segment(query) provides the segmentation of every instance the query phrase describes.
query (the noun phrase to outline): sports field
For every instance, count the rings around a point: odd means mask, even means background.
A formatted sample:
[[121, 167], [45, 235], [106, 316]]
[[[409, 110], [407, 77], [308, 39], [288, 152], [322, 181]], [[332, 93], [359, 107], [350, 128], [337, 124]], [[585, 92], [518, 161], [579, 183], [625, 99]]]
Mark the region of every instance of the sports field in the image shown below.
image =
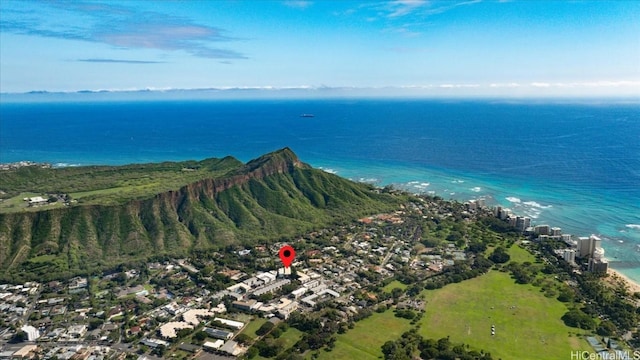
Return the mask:
[[[427, 302], [425, 315], [421, 321], [420, 334], [427, 338], [439, 338], [450, 336], [451, 342], [468, 344], [473, 348], [491, 353], [493, 358], [512, 359], [569, 359], [572, 350], [585, 350], [590, 348], [584, 339], [575, 335], [579, 330], [567, 327], [560, 318], [567, 310], [566, 305], [553, 298], [547, 298], [534, 286], [516, 284], [509, 274], [497, 271], [492, 271], [482, 276], [455, 284], [451, 284], [441, 289], [424, 291]], [[491, 326], [495, 324], [495, 335], [491, 335]]]

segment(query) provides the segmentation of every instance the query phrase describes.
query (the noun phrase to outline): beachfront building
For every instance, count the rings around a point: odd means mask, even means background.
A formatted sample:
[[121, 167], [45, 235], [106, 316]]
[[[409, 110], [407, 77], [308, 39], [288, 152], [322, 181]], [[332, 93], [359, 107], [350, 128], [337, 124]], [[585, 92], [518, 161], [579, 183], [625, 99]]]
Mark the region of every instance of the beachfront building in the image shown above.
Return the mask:
[[606, 273], [608, 269], [608, 261], [604, 257], [605, 252], [603, 248], [599, 247], [594, 250], [592, 257], [589, 262], [588, 270], [595, 273]]
[[591, 237], [580, 237], [578, 240], [578, 252], [576, 255], [581, 258], [591, 258], [593, 255], [595, 250], [601, 247], [601, 239], [594, 235], [589, 236]]
[[497, 206], [499, 207], [494, 208], [494, 215], [498, 218], [502, 220], [507, 220], [511, 215], [511, 210], [502, 208], [503, 207]]
[[528, 217], [526, 217], [516, 216], [515, 226], [519, 231], [524, 232], [525, 230], [531, 226], [531, 219]]
[[534, 234], [539, 235], [537, 236], [544, 235], [550, 235], [551, 231], [551, 229], [549, 225], [538, 225], [534, 227]]

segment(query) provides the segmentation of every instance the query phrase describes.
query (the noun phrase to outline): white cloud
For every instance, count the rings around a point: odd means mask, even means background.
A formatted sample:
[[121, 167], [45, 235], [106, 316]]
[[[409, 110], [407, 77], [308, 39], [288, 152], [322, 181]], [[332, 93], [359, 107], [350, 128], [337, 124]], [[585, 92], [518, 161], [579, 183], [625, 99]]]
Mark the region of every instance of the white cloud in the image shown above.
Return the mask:
[[404, 16], [411, 13], [417, 9], [427, 4], [426, 0], [396, 0], [391, 2], [390, 7], [391, 5], [392, 12], [388, 16], [391, 18]]
[[478, 84], [441, 84], [437, 87], [444, 88], [477, 88], [481, 86]]
[[532, 82], [530, 86], [538, 88], [586, 88], [621, 87], [637, 87], [640, 92], [640, 81], [625, 80], [621, 81], [610, 81], [604, 80], [602, 81], [572, 82], [558, 82], [554, 83], [544, 82]]
[[513, 83], [491, 83], [489, 86], [489, 87], [494, 88], [516, 88], [521, 86], [520, 84], [512, 82]]
[[303, 9], [307, 8], [313, 4], [311, 1], [303, 0], [291, 0], [287, 1], [284, 1], [284, 5], [290, 7], [294, 8]]
[[534, 82], [530, 84], [533, 87], [539, 87], [546, 88], [551, 87], [552, 84], [544, 82]]

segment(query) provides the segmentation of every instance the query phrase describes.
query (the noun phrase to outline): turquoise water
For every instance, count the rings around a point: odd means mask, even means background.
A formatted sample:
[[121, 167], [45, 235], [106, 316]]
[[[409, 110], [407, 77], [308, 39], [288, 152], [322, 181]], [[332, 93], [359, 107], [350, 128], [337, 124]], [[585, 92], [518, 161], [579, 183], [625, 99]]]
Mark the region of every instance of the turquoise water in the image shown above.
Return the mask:
[[589, 189], [570, 189], [557, 184], [538, 182], [524, 183], [518, 179], [488, 177], [475, 174], [443, 169], [434, 169], [395, 165], [380, 166], [375, 164], [367, 165], [360, 163], [358, 167], [342, 166], [336, 163], [319, 161], [317, 165], [350, 179], [378, 184], [391, 184], [418, 193], [426, 193], [460, 201], [480, 198], [484, 198], [489, 206], [498, 205], [512, 209], [515, 213], [531, 217], [533, 224], [547, 224], [561, 227], [565, 233], [581, 236], [596, 234], [602, 237], [606, 255], [613, 267], [636, 281], [640, 282], [640, 226], [638, 226], [640, 214], [636, 203], [620, 201], [615, 197], [620, 195], [606, 190], [596, 191]]
[[[298, 100], [294, 101], [172, 101], [79, 103], [0, 103], [0, 163], [23, 160], [44, 161], [62, 165], [112, 164], [205, 158], [232, 155], [244, 161], [285, 146], [292, 148], [304, 161], [347, 178], [384, 185], [391, 184], [417, 192], [436, 194], [446, 199], [467, 200], [485, 196], [488, 204], [509, 207], [516, 213], [531, 216], [534, 223], [563, 227], [563, 232], [581, 236], [597, 234], [603, 237], [603, 246], [612, 266], [635, 280], [640, 282], [640, 106], [636, 104], [578, 103], [510, 103], [498, 101]], [[300, 118], [301, 113], [314, 113], [315, 118]]]

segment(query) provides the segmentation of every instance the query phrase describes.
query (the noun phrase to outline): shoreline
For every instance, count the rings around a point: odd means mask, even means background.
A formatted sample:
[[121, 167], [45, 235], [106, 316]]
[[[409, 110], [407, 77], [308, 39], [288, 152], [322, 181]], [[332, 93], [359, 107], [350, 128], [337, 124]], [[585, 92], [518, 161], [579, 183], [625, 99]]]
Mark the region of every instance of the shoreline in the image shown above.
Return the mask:
[[626, 285], [631, 294], [636, 292], [640, 292], [640, 283], [636, 282], [625, 275], [621, 272], [612, 268], [608, 268], [607, 273], [608, 277], [607, 279], [614, 281], [618, 280]]

